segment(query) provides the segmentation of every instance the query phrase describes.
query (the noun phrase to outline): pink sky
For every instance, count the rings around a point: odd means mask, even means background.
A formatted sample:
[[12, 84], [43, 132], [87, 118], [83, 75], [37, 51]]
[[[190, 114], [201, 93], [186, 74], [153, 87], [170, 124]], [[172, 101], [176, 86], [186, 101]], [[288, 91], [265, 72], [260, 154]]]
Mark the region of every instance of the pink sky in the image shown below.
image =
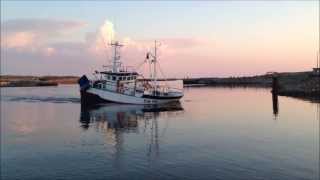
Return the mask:
[[[307, 71], [314, 67], [316, 62], [316, 53], [319, 48], [319, 24], [317, 14], [320, 8], [311, 8], [312, 11], [300, 9], [288, 13], [283, 16], [272, 16], [246, 24], [235, 21], [229, 22], [228, 28], [224, 27], [214, 26], [205, 33], [187, 36], [164, 36], [151, 38], [147, 37], [133, 38], [123, 33], [118, 33], [117, 28], [122, 29], [118, 25], [115, 30], [115, 24], [107, 18], [95, 27], [88, 22], [80, 20], [65, 20], [50, 18], [9, 19], [1, 22], [1, 68], [2, 74], [41, 75], [79, 75], [92, 72], [96, 69], [101, 69], [101, 66], [107, 64], [107, 59], [111, 56], [110, 49], [105, 48], [104, 42], [114, 39], [124, 42], [125, 46], [122, 50], [123, 63], [133, 66], [144, 60], [145, 53], [152, 48], [154, 39], [161, 42], [159, 56], [161, 67], [169, 77], [178, 77], [235, 76], [263, 74], [269, 71]], [[190, 22], [190, 26], [197, 26], [197, 22]]]

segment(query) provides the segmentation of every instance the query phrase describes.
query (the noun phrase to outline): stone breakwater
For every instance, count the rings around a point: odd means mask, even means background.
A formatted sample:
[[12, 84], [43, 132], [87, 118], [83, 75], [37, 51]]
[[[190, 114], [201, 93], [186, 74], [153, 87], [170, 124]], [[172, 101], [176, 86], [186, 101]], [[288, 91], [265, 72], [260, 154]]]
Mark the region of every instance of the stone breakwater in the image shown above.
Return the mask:
[[301, 73], [289, 74], [279, 75], [278, 77], [279, 85], [278, 94], [281, 95], [285, 96], [304, 97], [312, 97], [318, 99], [320, 99], [320, 76], [315, 76], [310, 72], [308, 73]]
[[320, 75], [316, 76], [311, 72], [291, 72], [289, 73], [282, 73], [268, 74], [256, 76], [244, 77], [239, 77], [217, 78], [189, 78], [183, 80], [185, 86], [218, 86], [239, 87], [272, 87], [273, 76], [276, 76], [278, 80], [278, 95], [299, 97], [314, 98], [320, 98]]

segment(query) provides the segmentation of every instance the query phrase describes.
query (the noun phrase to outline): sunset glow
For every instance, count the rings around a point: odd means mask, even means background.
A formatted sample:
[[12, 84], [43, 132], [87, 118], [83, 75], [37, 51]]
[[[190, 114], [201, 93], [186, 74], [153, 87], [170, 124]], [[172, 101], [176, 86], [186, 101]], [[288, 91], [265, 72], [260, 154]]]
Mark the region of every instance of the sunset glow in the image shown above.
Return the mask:
[[319, 48], [319, 2], [315, 1], [287, 2], [254, 2], [248, 1], [238, 2], [216, 1], [199, 3], [195, 2], [137, 2], [131, 3], [113, 2], [15, 2], [1, 1], [1, 70], [2, 74], [41, 75], [53, 74], [64, 75], [79, 75], [90, 72], [106, 64], [111, 52], [105, 45], [112, 40], [119, 40], [126, 45], [122, 50], [122, 57], [124, 62], [130, 65], [135, 65], [144, 60], [145, 54], [152, 46], [154, 40], [161, 41], [160, 54], [160, 62], [168, 77], [178, 77], [235, 76], [263, 74], [269, 71], [309, 71], [315, 66], [316, 58], [316, 53]]

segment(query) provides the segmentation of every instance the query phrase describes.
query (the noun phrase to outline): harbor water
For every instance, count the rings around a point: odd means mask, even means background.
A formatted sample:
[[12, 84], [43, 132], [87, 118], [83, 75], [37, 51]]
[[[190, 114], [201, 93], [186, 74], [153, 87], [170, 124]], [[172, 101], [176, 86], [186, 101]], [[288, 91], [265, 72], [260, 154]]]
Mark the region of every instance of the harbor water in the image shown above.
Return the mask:
[[54, 87], [1, 88], [1, 178], [5, 180], [18, 179], [25, 180], [44, 179], [48, 180], [63, 179], [140, 179], [224, 179], [241, 180], [254, 179], [293, 180], [319, 180], [319, 129], [320, 103], [288, 97], [273, 97], [269, 89], [259, 88], [238, 88], [192, 87], [184, 89], [184, 96], [179, 103], [163, 107], [158, 107], [135, 105], [108, 104], [91, 107], [81, 107], [79, 96], [78, 85], [66, 85]]

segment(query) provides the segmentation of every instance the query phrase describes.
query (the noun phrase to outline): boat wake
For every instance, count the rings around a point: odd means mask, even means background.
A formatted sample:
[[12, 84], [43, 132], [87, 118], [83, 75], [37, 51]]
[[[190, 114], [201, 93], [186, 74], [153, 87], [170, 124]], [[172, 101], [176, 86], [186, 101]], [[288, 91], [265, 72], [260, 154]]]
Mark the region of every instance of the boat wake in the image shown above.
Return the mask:
[[80, 98], [62, 97], [43, 97], [37, 96], [25, 97], [9, 96], [5, 96], [7, 97], [2, 97], [1, 101], [2, 100], [6, 101], [23, 102], [42, 102], [59, 103], [80, 103]]

